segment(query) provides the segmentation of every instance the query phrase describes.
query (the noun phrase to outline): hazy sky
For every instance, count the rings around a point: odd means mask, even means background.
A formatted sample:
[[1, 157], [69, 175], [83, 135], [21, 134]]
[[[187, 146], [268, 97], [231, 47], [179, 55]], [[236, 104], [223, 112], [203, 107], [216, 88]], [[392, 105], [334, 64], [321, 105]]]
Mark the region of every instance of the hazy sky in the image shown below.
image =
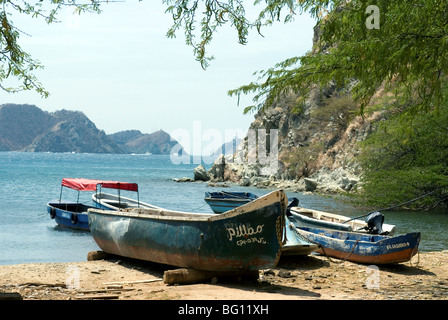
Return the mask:
[[215, 35], [208, 53], [216, 57], [205, 72], [194, 58], [192, 48], [186, 45], [183, 32], [178, 32], [176, 39], [167, 39], [166, 33], [172, 22], [170, 14], [165, 14], [166, 6], [159, 1], [147, 0], [140, 2], [135, 0], [104, 5], [102, 14], [72, 14], [73, 9], [67, 9], [58, 17], [62, 22], [48, 25], [35, 19], [16, 16], [10, 17], [16, 26], [30, 36], [22, 34], [20, 40], [22, 48], [45, 66], [45, 70], [39, 70], [37, 74], [40, 81], [50, 93], [50, 98], [44, 99], [32, 91], [12, 94], [0, 91], [0, 103], [33, 104], [48, 112], [62, 109], [82, 111], [100, 129], [109, 134], [128, 129], [137, 129], [146, 134], [162, 129], [170, 133], [176, 130], [183, 130], [191, 135], [209, 130], [221, 132], [223, 136], [226, 130], [247, 130], [254, 118], [253, 114], [243, 115], [243, 108], [251, 103], [251, 97], [242, 97], [238, 106], [236, 97], [228, 97], [227, 91], [256, 80], [252, 72], [266, 69], [287, 58], [304, 54], [311, 49], [314, 21], [306, 15], [298, 15], [293, 23], [278, 23], [263, 30], [264, 38], [252, 31], [247, 45], [238, 45], [236, 32], [228, 27]]

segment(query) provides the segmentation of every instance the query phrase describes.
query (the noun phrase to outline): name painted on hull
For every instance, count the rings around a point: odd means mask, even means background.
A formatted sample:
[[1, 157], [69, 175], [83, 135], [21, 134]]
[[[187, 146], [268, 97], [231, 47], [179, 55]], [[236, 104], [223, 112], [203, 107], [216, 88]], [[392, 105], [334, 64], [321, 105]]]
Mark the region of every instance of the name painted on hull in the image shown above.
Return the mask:
[[247, 226], [243, 224], [238, 224], [240, 225], [229, 227], [227, 227], [227, 234], [229, 241], [233, 241], [234, 239], [241, 238], [245, 238], [246, 240], [250, 237], [263, 232], [264, 223], [263, 225], [257, 225], [256, 227], [248, 226]]

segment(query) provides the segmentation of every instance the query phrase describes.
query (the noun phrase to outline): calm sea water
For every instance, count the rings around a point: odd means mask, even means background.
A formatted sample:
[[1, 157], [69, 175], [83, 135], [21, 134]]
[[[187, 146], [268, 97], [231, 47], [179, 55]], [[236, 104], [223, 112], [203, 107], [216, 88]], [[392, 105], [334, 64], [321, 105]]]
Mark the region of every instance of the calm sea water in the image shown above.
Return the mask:
[[[56, 225], [46, 212], [46, 203], [59, 198], [61, 181], [63, 177], [114, 180], [139, 183], [140, 200], [165, 208], [185, 211], [212, 212], [203, 200], [205, 191], [215, 191], [223, 189], [207, 187], [207, 183], [177, 183], [172, 179], [183, 177], [193, 177], [193, 169], [198, 165], [193, 163], [177, 165], [172, 163], [169, 156], [153, 155], [114, 155], [92, 154], [45, 153], [0, 152], [0, 201], [0, 265], [42, 262], [64, 262], [85, 261], [89, 251], [100, 250], [89, 232], [65, 229]], [[421, 251], [437, 251], [447, 249], [448, 245], [446, 234], [448, 227], [448, 214], [444, 211], [427, 213], [415, 212], [385, 212], [386, 222], [398, 225], [399, 233], [418, 231], [422, 232]], [[331, 199], [314, 195], [287, 193], [289, 197], [299, 197], [303, 206], [321, 210], [342, 213], [352, 217], [365, 213], [344, 203], [338, 203]], [[62, 194], [64, 200], [76, 201], [79, 192], [65, 188]], [[232, 190], [244, 190], [261, 195], [266, 194], [269, 190], [235, 186]], [[91, 204], [91, 193], [81, 192], [79, 201]], [[136, 197], [135, 193], [122, 193], [123, 196]]]

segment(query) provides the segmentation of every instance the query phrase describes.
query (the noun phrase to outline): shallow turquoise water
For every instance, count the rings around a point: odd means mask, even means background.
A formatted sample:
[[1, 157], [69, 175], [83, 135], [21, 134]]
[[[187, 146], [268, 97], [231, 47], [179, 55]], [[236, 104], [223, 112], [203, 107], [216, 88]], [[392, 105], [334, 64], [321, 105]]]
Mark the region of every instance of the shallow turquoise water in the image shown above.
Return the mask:
[[[62, 262], [85, 261], [88, 252], [99, 249], [89, 232], [66, 229], [57, 226], [46, 212], [46, 203], [52, 200], [58, 199], [61, 191], [61, 180], [66, 177], [114, 180], [139, 183], [140, 200], [158, 206], [176, 210], [204, 212], [212, 212], [204, 200], [204, 192], [222, 189], [207, 187], [207, 183], [177, 183], [172, 179], [183, 177], [193, 177], [193, 170], [198, 164], [193, 163], [176, 165], [172, 163], [169, 156], [155, 155], [131, 155], [47, 153], [0, 152], [0, 200], [2, 204], [0, 208], [0, 265], [39, 262]], [[448, 249], [448, 241], [445, 235], [448, 225], [448, 214], [443, 211], [426, 213], [418, 212], [384, 212], [387, 223], [397, 224], [399, 233], [418, 231], [422, 232], [421, 251], [435, 251]], [[287, 193], [289, 197], [299, 197], [303, 206], [315, 209], [340, 213], [353, 217], [365, 213], [358, 209], [325, 197], [292, 193]], [[62, 194], [64, 200], [76, 201], [78, 193], [65, 187]], [[243, 190], [262, 195], [270, 191], [259, 189], [235, 186], [232, 190]], [[91, 193], [80, 193], [80, 201], [87, 203], [91, 202]], [[126, 193], [122, 191], [122, 196], [136, 197], [135, 193]]]

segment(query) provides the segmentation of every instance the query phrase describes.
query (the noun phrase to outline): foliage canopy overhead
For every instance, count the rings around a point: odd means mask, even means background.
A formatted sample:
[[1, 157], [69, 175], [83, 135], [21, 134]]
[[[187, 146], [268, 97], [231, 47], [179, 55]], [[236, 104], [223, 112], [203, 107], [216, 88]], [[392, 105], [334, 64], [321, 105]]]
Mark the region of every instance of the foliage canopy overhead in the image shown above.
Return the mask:
[[[239, 44], [247, 44], [249, 32], [255, 30], [261, 34], [263, 28], [277, 22], [289, 22], [304, 12], [315, 18], [319, 34], [319, 41], [314, 49], [304, 56], [291, 57], [267, 70], [259, 71], [257, 81], [229, 91], [230, 95], [253, 93], [255, 105], [247, 107], [244, 112], [256, 110], [271, 103], [281, 94], [290, 90], [299, 91], [305, 98], [312, 85], [326, 86], [331, 82], [343, 86], [354, 80], [356, 81], [352, 89], [355, 98], [364, 108], [380, 84], [398, 82], [407, 89], [407, 93], [416, 102], [415, 109], [428, 109], [440, 106], [442, 99], [441, 89], [448, 67], [448, 6], [445, 0], [422, 1], [418, 0], [257, 0], [250, 1], [235, 0], [162, 0], [167, 7], [166, 12], [172, 16], [173, 24], [167, 33], [167, 37], [175, 37], [177, 31], [183, 30], [187, 44], [193, 48], [195, 57], [205, 69], [213, 58], [208, 56], [207, 49], [213, 38], [213, 34], [222, 26], [229, 25], [237, 32]], [[72, 7], [79, 12], [100, 12], [100, 6], [113, 1], [89, 0], [61, 0], [39, 1], [0, 0], [0, 85], [2, 89], [11, 92], [34, 89], [45, 97], [48, 93], [32, 73], [43, 66], [19, 47], [19, 36], [24, 33], [12, 21], [14, 13], [25, 14], [31, 17], [43, 19], [48, 23], [56, 21], [61, 8]], [[13, 77], [21, 81], [21, 86], [10, 88], [3, 86], [5, 79]], [[373, 22], [374, 28], [367, 25]], [[372, 12], [372, 6], [378, 10]]]
[[[19, 43], [20, 35], [27, 35], [20, 27], [15, 25], [13, 20], [17, 14], [26, 15], [32, 18], [43, 19], [47, 24], [57, 22], [57, 16], [63, 8], [73, 7], [74, 11], [79, 13], [86, 12], [100, 12], [100, 4], [109, 1], [69, 0], [33, 1], [7, 0], [0, 0], [0, 89], [12, 93], [27, 90], [34, 90], [39, 93], [42, 97], [47, 97], [49, 94], [34, 74], [35, 70], [42, 69], [43, 65], [22, 49]], [[5, 81], [10, 78], [18, 80], [19, 84], [12, 86], [4, 85]]]
[[[448, 6], [445, 0], [424, 1], [376, 0], [256, 0], [252, 3], [232, 0], [221, 1], [211, 0], [163, 0], [168, 6], [167, 12], [172, 14], [174, 23], [167, 35], [173, 36], [176, 30], [183, 28], [185, 32], [186, 42], [193, 47], [196, 58], [206, 68], [210, 59], [206, 53], [206, 47], [211, 42], [213, 33], [224, 24], [229, 24], [237, 31], [240, 44], [245, 44], [250, 30], [255, 28], [260, 34], [263, 27], [270, 25], [275, 21], [288, 22], [299, 14], [306, 12], [316, 19], [319, 35], [319, 41], [314, 49], [304, 56], [292, 57], [267, 70], [258, 72], [258, 80], [228, 92], [232, 95], [255, 93], [254, 101], [256, 104], [245, 109], [246, 112], [270, 105], [279, 95], [292, 89], [299, 92], [305, 97], [313, 85], [325, 86], [333, 82], [343, 87], [356, 80], [352, 90], [356, 100], [361, 104], [361, 112], [380, 85], [398, 82], [408, 89], [406, 93], [415, 100], [414, 110], [427, 110], [441, 105], [442, 97], [442, 86], [448, 65]], [[249, 6], [257, 9], [258, 15], [252, 20], [247, 19], [247, 10]]]

